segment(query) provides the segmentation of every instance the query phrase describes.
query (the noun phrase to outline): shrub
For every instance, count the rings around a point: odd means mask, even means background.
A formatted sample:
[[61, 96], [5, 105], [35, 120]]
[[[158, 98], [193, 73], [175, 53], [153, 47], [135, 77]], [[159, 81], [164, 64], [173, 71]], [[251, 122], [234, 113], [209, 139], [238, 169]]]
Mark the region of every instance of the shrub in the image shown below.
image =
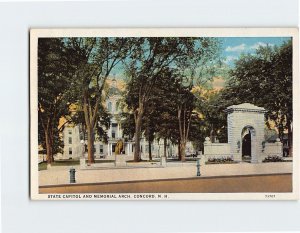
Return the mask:
[[219, 158], [210, 158], [208, 159], [208, 163], [222, 164], [223, 163], [230, 163], [234, 162], [233, 158], [229, 156], [225, 157], [226, 156]]
[[274, 155], [272, 155], [267, 157], [261, 162], [283, 162], [284, 161], [280, 156]]

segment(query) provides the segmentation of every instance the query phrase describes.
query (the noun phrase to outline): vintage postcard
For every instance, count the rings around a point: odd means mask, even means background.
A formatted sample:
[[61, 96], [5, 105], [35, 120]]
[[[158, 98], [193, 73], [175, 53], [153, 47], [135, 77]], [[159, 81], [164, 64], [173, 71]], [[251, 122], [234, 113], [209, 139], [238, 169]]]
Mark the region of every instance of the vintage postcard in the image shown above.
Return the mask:
[[299, 191], [299, 87], [298, 29], [288, 28], [146, 28], [124, 29], [30, 29], [30, 121], [31, 199], [36, 200], [297, 200]]

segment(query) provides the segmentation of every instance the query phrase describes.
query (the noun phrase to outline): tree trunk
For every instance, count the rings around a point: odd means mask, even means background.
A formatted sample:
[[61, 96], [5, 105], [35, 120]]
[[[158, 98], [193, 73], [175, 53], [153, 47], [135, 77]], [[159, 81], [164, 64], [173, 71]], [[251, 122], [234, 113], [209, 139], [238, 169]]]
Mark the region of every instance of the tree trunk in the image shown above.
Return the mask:
[[150, 141], [148, 141], [149, 155], [149, 160], [152, 161], [152, 156], [151, 143], [150, 139], [147, 139]]
[[142, 120], [142, 116], [143, 116], [141, 112], [139, 110], [136, 117], [135, 128], [135, 145], [134, 160], [135, 162], [139, 162], [141, 160], [140, 153], [140, 140], [141, 132]]
[[212, 127], [210, 133], [210, 138], [212, 143], [215, 143], [215, 137], [214, 126], [212, 123]]
[[185, 140], [181, 140], [180, 144], [180, 148], [181, 160], [182, 162], [186, 161], [185, 154], [186, 156], [185, 152], [186, 146], [186, 141]]
[[[144, 104], [142, 100], [143, 99], [139, 99], [139, 104], [138, 109], [136, 109], [134, 114], [135, 120], [135, 146], [134, 157], [134, 161], [137, 162], [141, 161], [140, 148], [141, 129], [142, 125], [142, 119], [144, 111]], [[140, 96], [139, 98], [141, 98]]]
[[292, 134], [291, 123], [289, 119], [287, 121], [288, 137], [289, 154], [289, 156], [293, 156], [293, 139]]
[[280, 122], [278, 126], [278, 134], [280, 135], [278, 135], [281, 142], [283, 142], [284, 129], [282, 123]]
[[168, 139], [164, 138], [164, 157], [168, 156], [167, 155], [167, 140]]
[[181, 158], [181, 152], [180, 147], [181, 141], [179, 137], [178, 142], [178, 159], [180, 162]]
[[93, 128], [89, 127], [87, 127], [88, 135], [88, 163], [89, 165], [93, 163], [95, 163], [94, 156], [94, 132]]
[[50, 151], [51, 155], [51, 162], [54, 162], [54, 151], [53, 153], [54, 141], [53, 130], [51, 130], [50, 133], [50, 147], [51, 153]]
[[99, 96], [96, 101], [94, 112], [94, 116], [93, 113], [92, 108], [90, 103], [88, 100], [88, 93], [85, 91], [83, 94], [83, 102], [84, 102], [83, 106], [85, 122], [85, 126], [87, 133], [88, 138], [88, 143], [87, 147], [88, 151], [88, 165], [95, 163], [94, 156], [94, 128], [96, 124], [98, 105], [98, 103], [100, 100]]
[[46, 159], [48, 164], [50, 164], [54, 161], [52, 151], [52, 147], [51, 138], [49, 134], [49, 131], [47, 130], [45, 130], [45, 134], [46, 148]]

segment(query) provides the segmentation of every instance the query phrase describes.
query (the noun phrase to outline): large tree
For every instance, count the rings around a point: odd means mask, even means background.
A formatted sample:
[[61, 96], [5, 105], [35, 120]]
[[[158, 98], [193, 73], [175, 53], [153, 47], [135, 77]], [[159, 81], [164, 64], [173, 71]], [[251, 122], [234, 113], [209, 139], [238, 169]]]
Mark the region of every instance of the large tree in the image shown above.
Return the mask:
[[[169, 101], [166, 97], [166, 89], [170, 87], [167, 72], [165, 73], [162, 72], [160, 77], [157, 81], [156, 85], [153, 85], [151, 92], [151, 96], [149, 96], [142, 119], [141, 132], [148, 141], [149, 155], [149, 159], [152, 160], [152, 154], [151, 145], [155, 138], [155, 135], [163, 128], [164, 122], [163, 116], [169, 106], [167, 103]], [[132, 111], [122, 113], [123, 119], [122, 125], [124, 129], [124, 134], [128, 135], [132, 139], [135, 134], [135, 118], [132, 109], [138, 108], [139, 100], [139, 86], [137, 82], [130, 81], [127, 85], [126, 91], [124, 97], [124, 109], [129, 109]]]
[[149, 98], [143, 119], [143, 125], [142, 127], [144, 134], [148, 141], [149, 145], [149, 158], [152, 159], [151, 152], [151, 145], [155, 138], [159, 139], [163, 139], [164, 145], [164, 151], [163, 156], [166, 157], [167, 151], [167, 140], [174, 142], [174, 138], [174, 137], [178, 138], [178, 127], [176, 115], [176, 108], [174, 96], [178, 83], [174, 78], [175, 78], [170, 71], [165, 71], [160, 77], [156, 85], [152, 89], [151, 97]]
[[185, 161], [186, 149], [186, 145], [189, 139], [190, 132], [190, 128], [192, 121], [194, 113], [195, 105], [195, 97], [191, 91], [192, 89], [192, 85], [186, 86], [180, 85], [176, 92], [173, 94], [177, 95], [177, 99], [176, 103], [177, 109], [177, 118], [179, 133], [179, 138], [178, 142], [179, 146], [179, 158], [181, 161]]
[[[208, 135], [213, 143], [217, 139], [223, 142], [227, 142], [227, 116], [224, 111], [228, 105], [228, 101], [222, 100], [222, 89], [221, 91], [213, 89], [197, 88], [199, 89], [194, 90], [194, 93], [198, 101], [197, 100], [196, 108], [200, 115], [203, 120], [203, 124], [201, 124], [202, 129], [202, 133], [206, 138]], [[201, 142], [203, 142], [205, 138], [202, 138]]]
[[75, 71], [75, 68], [72, 62], [73, 53], [66, 48], [62, 39], [56, 38], [40, 38], [38, 41], [38, 105], [39, 133], [39, 144], [43, 146], [46, 150], [47, 159], [47, 163], [51, 164], [54, 160], [53, 155], [60, 151], [62, 145], [60, 142], [59, 133], [62, 131], [65, 124], [59, 125], [59, 121], [61, 117], [68, 118], [70, 103], [71, 105], [71, 96], [68, 91], [72, 82], [72, 78]]
[[249, 102], [265, 108], [267, 111], [266, 123], [273, 121], [279, 132], [279, 135], [283, 135], [285, 128], [288, 132], [290, 151], [292, 147], [292, 122], [293, 122], [292, 107], [292, 41], [290, 40], [285, 42], [279, 47], [270, 47], [272, 46], [261, 47], [252, 55], [248, 54], [243, 56], [236, 62], [235, 67], [231, 72], [232, 77], [228, 85], [222, 94], [222, 98], [231, 102], [231, 104], [235, 104], [243, 102]]
[[130, 39], [126, 38], [110, 38], [106, 37], [104, 38], [68, 38], [66, 42], [69, 48], [73, 50], [77, 55], [77, 63], [76, 82], [74, 82], [74, 87], [73, 91], [78, 97], [77, 105], [79, 110], [84, 112], [85, 128], [87, 132], [88, 164], [94, 163], [94, 150], [95, 130], [98, 124], [101, 120], [101, 114], [99, 113], [104, 98], [104, 89], [106, 81], [114, 68], [126, 58], [130, 50]]
[[[132, 109], [131, 109], [134, 114], [135, 124], [135, 146], [134, 161], [140, 161], [140, 144], [142, 121], [149, 101], [151, 97], [153, 88], [162, 74], [166, 72], [180, 71], [184, 77], [194, 77], [198, 64], [204, 64], [204, 61], [208, 61], [210, 59], [203, 59], [208, 54], [213, 54], [215, 50], [215, 42], [209, 38], [172, 38], [153, 37], [149, 38], [137, 38], [132, 55], [126, 62], [126, 74], [133, 86], [138, 86], [138, 104]], [[188, 82], [193, 83], [192, 78]]]
[[196, 130], [195, 125], [199, 124], [201, 120], [195, 110], [196, 104], [200, 100], [195, 98], [193, 91], [194, 86], [201, 86], [205, 85], [213, 79], [222, 69], [222, 65], [219, 60], [220, 42], [215, 38], [200, 38], [196, 43], [196, 48], [194, 56], [188, 57], [184, 60], [180, 60], [178, 64], [178, 71], [174, 74], [179, 82], [177, 90], [175, 93], [178, 97], [176, 102], [177, 106], [177, 114], [179, 129], [179, 138], [178, 142], [179, 146], [179, 157], [181, 161], [185, 161], [186, 147], [187, 142], [191, 139], [195, 139], [194, 134], [191, 138], [191, 127], [194, 132]]

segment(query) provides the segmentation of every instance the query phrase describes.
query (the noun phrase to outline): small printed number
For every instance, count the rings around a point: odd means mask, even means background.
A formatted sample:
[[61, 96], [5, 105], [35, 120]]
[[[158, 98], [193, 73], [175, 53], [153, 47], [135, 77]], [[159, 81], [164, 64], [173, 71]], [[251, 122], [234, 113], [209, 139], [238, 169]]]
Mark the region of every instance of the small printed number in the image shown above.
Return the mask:
[[275, 198], [277, 196], [274, 194], [269, 194], [265, 195], [265, 198]]

